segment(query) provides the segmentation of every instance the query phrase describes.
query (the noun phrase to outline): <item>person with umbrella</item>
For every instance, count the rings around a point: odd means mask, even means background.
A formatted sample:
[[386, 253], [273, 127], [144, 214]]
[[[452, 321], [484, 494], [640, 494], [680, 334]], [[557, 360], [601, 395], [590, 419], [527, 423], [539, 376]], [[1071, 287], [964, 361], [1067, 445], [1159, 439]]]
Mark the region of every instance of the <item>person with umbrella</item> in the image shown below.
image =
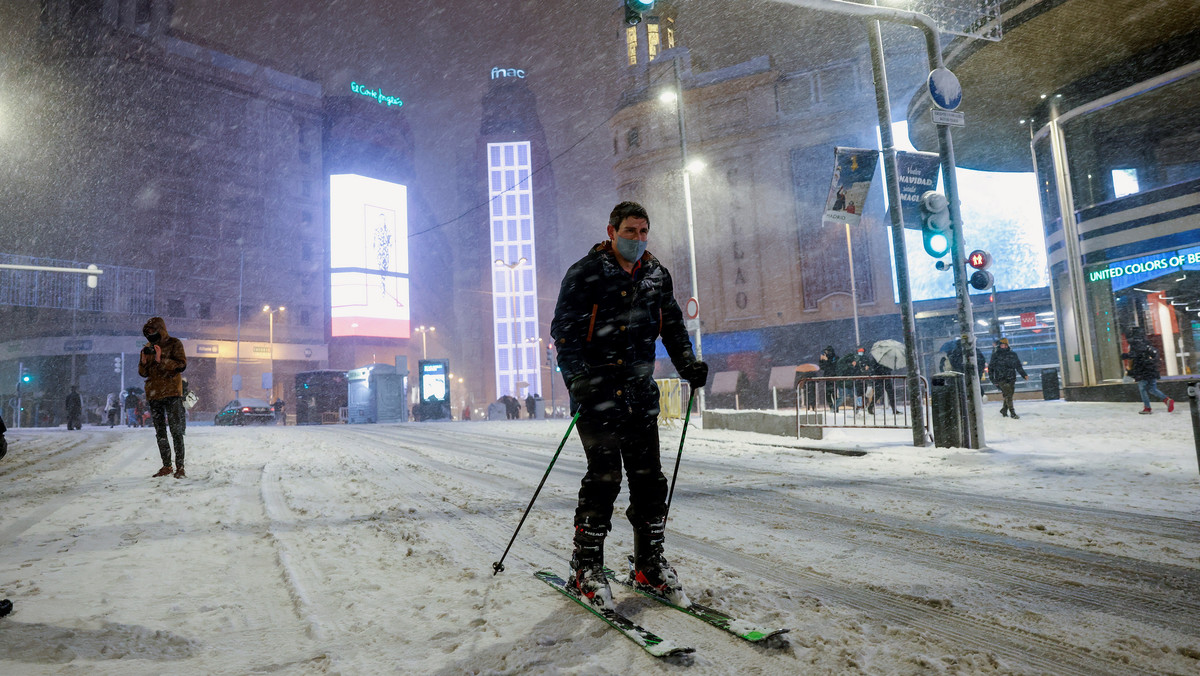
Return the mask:
[[[889, 376], [905, 365], [905, 354], [904, 345], [895, 340], [886, 339], [875, 342], [870, 351], [870, 356], [872, 363], [872, 371], [873, 375]], [[893, 378], [881, 378], [875, 389], [875, 403], [879, 402], [885, 393], [893, 414], [898, 415]]]

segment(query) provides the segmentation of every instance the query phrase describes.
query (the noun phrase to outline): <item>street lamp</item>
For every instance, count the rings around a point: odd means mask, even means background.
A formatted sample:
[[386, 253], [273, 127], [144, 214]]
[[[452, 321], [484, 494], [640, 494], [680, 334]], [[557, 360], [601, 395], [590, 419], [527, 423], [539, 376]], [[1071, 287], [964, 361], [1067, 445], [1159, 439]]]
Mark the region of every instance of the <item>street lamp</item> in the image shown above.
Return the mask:
[[519, 394], [515, 387], [515, 383], [521, 381], [521, 372], [519, 356], [518, 326], [517, 311], [516, 269], [528, 262], [524, 256], [513, 263], [509, 263], [501, 259], [496, 259], [493, 264], [498, 268], [503, 267], [509, 269], [509, 291], [511, 295], [512, 315], [511, 319], [512, 329], [509, 342], [511, 346], [512, 363], [516, 376], [514, 383], [514, 396]]
[[[676, 108], [680, 143], [682, 171], [689, 258], [689, 265], [691, 285], [691, 296], [696, 300], [697, 316], [695, 320], [695, 334], [694, 349], [697, 360], [702, 359], [702, 345], [699, 309], [700, 305], [698, 290], [694, 227], [690, 179], [691, 173], [704, 167], [702, 162], [689, 162], [686, 137], [686, 125], [682, 97], [682, 89], [679, 56], [673, 59], [675, 82], [674, 91], [664, 92], [659, 98], [665, 102], [674, 103]], [[698, 397], [698, 410], [704, 411], [704, 392], [701, 388]]]
[[436, 327], [430, 326], [418, 326], [416, 332], [420, 333], [422, 337], [422, 360], [427, 359], [426, 342], [426, 335], [427, 333], [436, 331]]
[[269, 319], [269, 352], [271, 379], [271, 387], [272, 389], [271, 396], [275, 398], [274, 379], [274, 364], [273, 341], [273, 324], [274, 314], [283, 312], [286, 308], [282, 305], [277, 308], [273, 308], [269, 305], [264, 305], [263, 312], [268, 313]]

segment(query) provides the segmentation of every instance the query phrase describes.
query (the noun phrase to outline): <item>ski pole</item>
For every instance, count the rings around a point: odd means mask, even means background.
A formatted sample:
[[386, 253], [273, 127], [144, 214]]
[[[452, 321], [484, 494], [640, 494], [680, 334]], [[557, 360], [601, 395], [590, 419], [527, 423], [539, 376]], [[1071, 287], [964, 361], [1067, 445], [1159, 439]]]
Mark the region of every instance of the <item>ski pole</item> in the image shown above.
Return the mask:
[[692, 404], [698, 388], [693, 388], [690, 393], [678, 452], [672, 478], [664, 515], [664, 522], [669, 511], [678, 472], [683, 449], [684, 441], [689, 423]]
[[500, 559], [492, 564], [495, 575], [504, 570], [503, 561], [506, 557], [520, 530], [548, 477], [572, 430], [582, 411], [582, 408], [574, 415], [558, 448], [544, 474], [510, 540]]

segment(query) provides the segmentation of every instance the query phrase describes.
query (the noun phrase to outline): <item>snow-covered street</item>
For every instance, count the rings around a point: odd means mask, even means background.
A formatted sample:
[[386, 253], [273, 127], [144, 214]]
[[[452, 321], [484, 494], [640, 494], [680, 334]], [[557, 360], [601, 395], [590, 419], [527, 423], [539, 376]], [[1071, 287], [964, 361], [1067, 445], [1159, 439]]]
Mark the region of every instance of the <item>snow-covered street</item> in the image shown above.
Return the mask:
[[[9, 430], [10, 453], [0, 464], [0, 595], [14, 600], [14, 613], [0, 621], [0, 674], [621, 674], [685, 672], [692, 674], [1196, 674], [1200, 667], [1200, 480], [1186, 401], [1172, 414], [1137, 415], [1138, 405], [1020, 401], [1021, 421], [999, 418], [997, 404], [987, 406], [987, 450], [911, 448], [909, 432], [833, 431], [820, 442], [695, 428], [689, 431], [668, 527], [667, 551], [694, 600], [770, 626], [791, 628], [789, 648], [757, 648], [616, 586], [619, 608], [640, 623], [697, 651], [691, 667], [660, 663], [531, 575], [542, 566], [566, 573], [574, 497], [583, 468], [582, 452], [573, 433], [498, 576], [491, 573], [566, 428], [566, 420], [301, 427], [188, 428], [188, 479], [149, 478], [160, 464], [150, 429]], [[606, 550], [609, 564], [617, 567], [632, 545], [623, 492]], [[680, 429], [663, 428], [663, 459], [669, 477]]]

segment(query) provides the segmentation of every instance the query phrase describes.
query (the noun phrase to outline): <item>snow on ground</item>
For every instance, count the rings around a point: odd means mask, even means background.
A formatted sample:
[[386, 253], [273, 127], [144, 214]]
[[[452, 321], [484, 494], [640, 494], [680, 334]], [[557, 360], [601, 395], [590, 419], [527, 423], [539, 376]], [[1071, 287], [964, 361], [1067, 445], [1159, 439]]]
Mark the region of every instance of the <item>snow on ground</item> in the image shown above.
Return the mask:
[[[987, 450], [911, 448], [909, 431], [829, 431], [821, 442], [716, 430], [690, 429], [670, 515], [668, 552], [694, 600], [767, 625], [791, 628], [788, 648], [762, 649], [616, 587], [620, 609], [654, 630], [697, 649], [692, 665], [662, 664], [530, 575], [541, 566], [565, 572], [582, 452], [573, 433], [498, 576], [491, 573], [567, 427], [564, 420], [267, 428], [189, 428], [187, 480], [148, 478], [159, 467], [152, 431], [143, 429], [9, 430], [10, 454], [0, 464], [0, 594], [15, 601], [15, 612], [0, 621], [0, 674], [626, 674], [686, 672], [690, 674], [1196, 674], [1200, 670], [1200, 476], [1187, 408], [1139, 417], [1137, 405], [1059, 402], [1019, 402], [1022, 420], [1000, 419], [995, 403], [987, 406]], [[618, 567], [632, 544], [621, 495], [607, 549], [609, 563]], [[670, 475], [681, 430], [662, 429], [664, 465]]]

